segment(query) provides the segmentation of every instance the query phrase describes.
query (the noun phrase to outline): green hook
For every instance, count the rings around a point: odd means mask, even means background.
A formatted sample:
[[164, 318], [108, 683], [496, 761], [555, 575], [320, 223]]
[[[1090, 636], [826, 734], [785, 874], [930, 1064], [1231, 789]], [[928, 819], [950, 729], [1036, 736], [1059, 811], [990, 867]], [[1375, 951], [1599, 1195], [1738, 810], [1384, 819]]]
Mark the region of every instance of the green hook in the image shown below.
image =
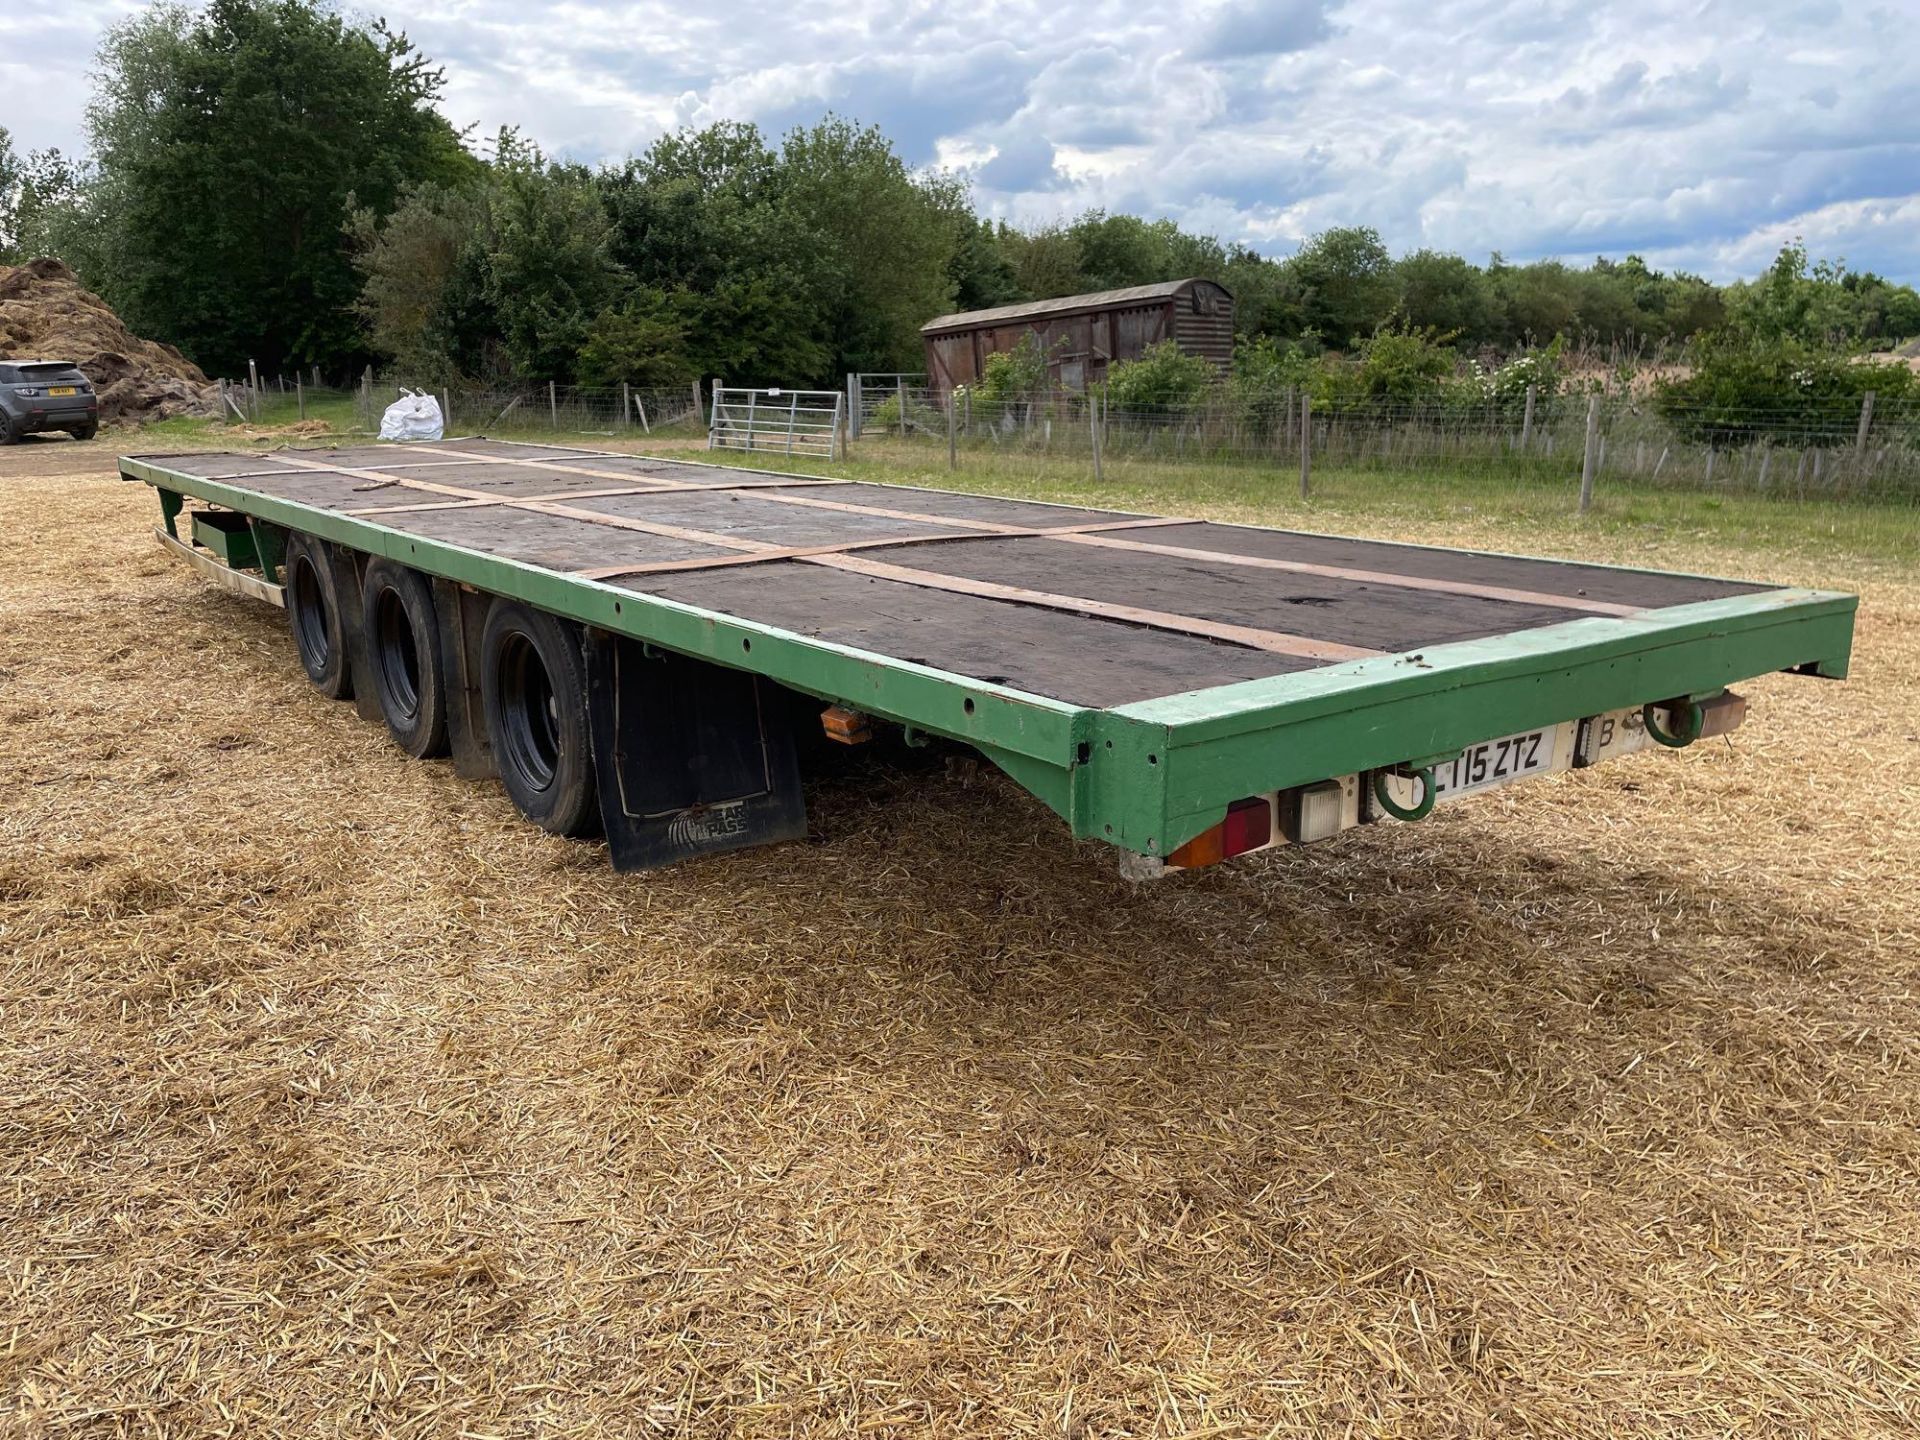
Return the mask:
[[1651, 702], [1642, 707], [1642, 719], [1649, 735], [1657, 744], [1669, 748], [1685, 748], [1699, 737], [1704, 721], [1704, 711], [1699, 703], [1690, 699], [1685, 701], [1684, 718], [1679, 733], [1670, 735], [1661, 728], [1656, 717], [1656, 706]]
[[1437, 797], [1432, 765], [1418, 766], [1404, 773], [1421, 782], [1421, 797], [1418, 803], [1410, 808], [1403, 807], [1393, 800], [1386, 787], [1387, 771], [1376, 771], [1372, 778], [1373, 795], [1380, 807], [1395, 818], [1408, 823], [1421, 820], [1431, 813]]

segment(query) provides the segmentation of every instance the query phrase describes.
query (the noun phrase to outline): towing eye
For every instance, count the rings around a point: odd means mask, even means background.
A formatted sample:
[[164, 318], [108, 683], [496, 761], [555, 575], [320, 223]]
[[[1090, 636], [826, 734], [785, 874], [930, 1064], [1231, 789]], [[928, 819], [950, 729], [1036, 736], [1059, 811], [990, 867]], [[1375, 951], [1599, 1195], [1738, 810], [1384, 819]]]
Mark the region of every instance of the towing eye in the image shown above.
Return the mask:
[[1683, 721], [1677, 734], [1668, 734], [1659, 726], [1654, 703], [1648, 703], [1642, 707], [1642, 721], [1651, 739], [1663, 747], [1677, 749], [1687, 747], [1699, 737], [1704, 723], [1704, 708], [1696, 701], [1690, 699], [1684, 702]]
[[[1432, 765], [1422, 765], [1415, 767], [1404, 767], [1394, 772], [1376, 771], [1372, 779], [1373, 796], [1382, 809], [1395, 818], [1408, 823], [1421, 820], [1431, 813], [1437, 797]], [[1398, 773], [1421, 782], [1421, 797], [1417, 804], [1409, 808], [1399, 805], [1388, 792], [1386, 782], [1389, 773]]]

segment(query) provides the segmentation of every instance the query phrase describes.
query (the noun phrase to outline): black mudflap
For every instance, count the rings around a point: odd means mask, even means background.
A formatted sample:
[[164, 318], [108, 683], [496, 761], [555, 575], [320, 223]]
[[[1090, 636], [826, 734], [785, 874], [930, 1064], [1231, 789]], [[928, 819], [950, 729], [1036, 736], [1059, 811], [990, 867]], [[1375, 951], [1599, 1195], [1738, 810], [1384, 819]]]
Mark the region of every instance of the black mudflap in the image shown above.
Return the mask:
[[442, 659], [445, 670], [448, 737], [455, 774], [467, 779], [490, 779], [498, 775], [486, 723], [481, 688], [481, 641], [490, 598], [442, 578], [433, 578], [432, 586]]
[[807, 825], [793, 740], [775, 688], [747, 673], [673, 655], [647, 654], [637, 642], [589, 630], [586, 645], [589, 708], [602, 815], [614, 867], [626, 871], [656, 868], [678, 860], [804, 837]]
[[364, 558], [355, 551], [329, 542], [325, 547], [331, 563], [340, 615], [340, 627], [353, 687], [353, 701], [361, 719], [384, 725], [371, 665], [371, 659], [362, 621], [363, 605], [361, 575]]

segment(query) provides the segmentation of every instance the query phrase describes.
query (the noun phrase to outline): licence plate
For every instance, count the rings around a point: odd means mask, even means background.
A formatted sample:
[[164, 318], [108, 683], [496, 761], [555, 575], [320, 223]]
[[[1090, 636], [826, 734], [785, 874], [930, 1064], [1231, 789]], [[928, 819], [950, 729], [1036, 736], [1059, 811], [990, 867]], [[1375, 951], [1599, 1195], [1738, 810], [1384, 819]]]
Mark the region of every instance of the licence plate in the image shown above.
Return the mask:
[[1436, 801], [1504, 785], [1534, 775], [1566, 767], [1558, 762], [1563, 726], [1552, 726], [1483, 742], [1467, 748], [1458, 758], [1433, 767]]
[[50, 397], [71, 397], [77, 393], [75, 386], [56, 386], [49, 388], [48, 393]]

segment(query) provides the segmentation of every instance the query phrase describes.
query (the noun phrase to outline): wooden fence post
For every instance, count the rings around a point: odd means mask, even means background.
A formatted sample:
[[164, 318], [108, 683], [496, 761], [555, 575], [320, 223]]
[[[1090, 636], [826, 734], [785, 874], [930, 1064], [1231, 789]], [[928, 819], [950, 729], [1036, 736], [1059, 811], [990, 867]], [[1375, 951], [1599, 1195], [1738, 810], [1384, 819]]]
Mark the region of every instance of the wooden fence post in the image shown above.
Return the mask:
[[451, 415], [450, 388], [446, 388], [441, 392], [442, 410], [443, 435], [451, 431]]
[[1096, 392], [1090, 392], [1088, 397], [1094, 477], [1097, 484], [1103, 482], [1101, 421], [1102, 397]]
[[908, 416], [906, 396], [903, 375], [896, 375], [896, 397], [899, 410], [900, 432], [902, 440], [909, 438]]
[[551, 426], [556, 432], [559, 428], [557, 414], [557, 395], [555, 382], [550, 380], [548, 386], [549, 394]]
[[302, 378], [299, 372], [296, 372], [296, 383], [295, 390], [298, 409], [298, 418], [304, 422], [305, 417], [304, 398], [304, 388]]
[[955, 397], [951, 389], [947, 395], [946, 412], [947, 432], [948, 466], [950, 472], [957, 470], [956, 407]]
[[1600, 396], [1597, 391], [1590, 395], [1586, 425], [1579, 505], [1579, 513], [1587, 513], [1591, 506], [1594, 477], [1597, 464], [1597, 446], [1599, 419]]
[[697, 422], [704, 428], [707, 419], [703, 410], [700, 381], [696, 379], [691, 382], [692, 394], [692, 413]]
[[249, 363], [249, 411], [251, 418], [257, 422], [259, 417], [259, 376], [256, 362], [250, 358]]
[[1300, 407], [1300, 499], [1308, 499], [1310, 492], [1311, 449], [1311, 394], [1303, 388]]
[[1519, 447], [1523, 454], [1529, 450], [1534, 419], [1537, 387], [1531, 384], [1526, 388], [1522, 429]]
[[623, 430], [630, 428], [632, 406], [631, 401], [630, 382], [622, 382], [621, 392], [622, 397], [619, 428]]

